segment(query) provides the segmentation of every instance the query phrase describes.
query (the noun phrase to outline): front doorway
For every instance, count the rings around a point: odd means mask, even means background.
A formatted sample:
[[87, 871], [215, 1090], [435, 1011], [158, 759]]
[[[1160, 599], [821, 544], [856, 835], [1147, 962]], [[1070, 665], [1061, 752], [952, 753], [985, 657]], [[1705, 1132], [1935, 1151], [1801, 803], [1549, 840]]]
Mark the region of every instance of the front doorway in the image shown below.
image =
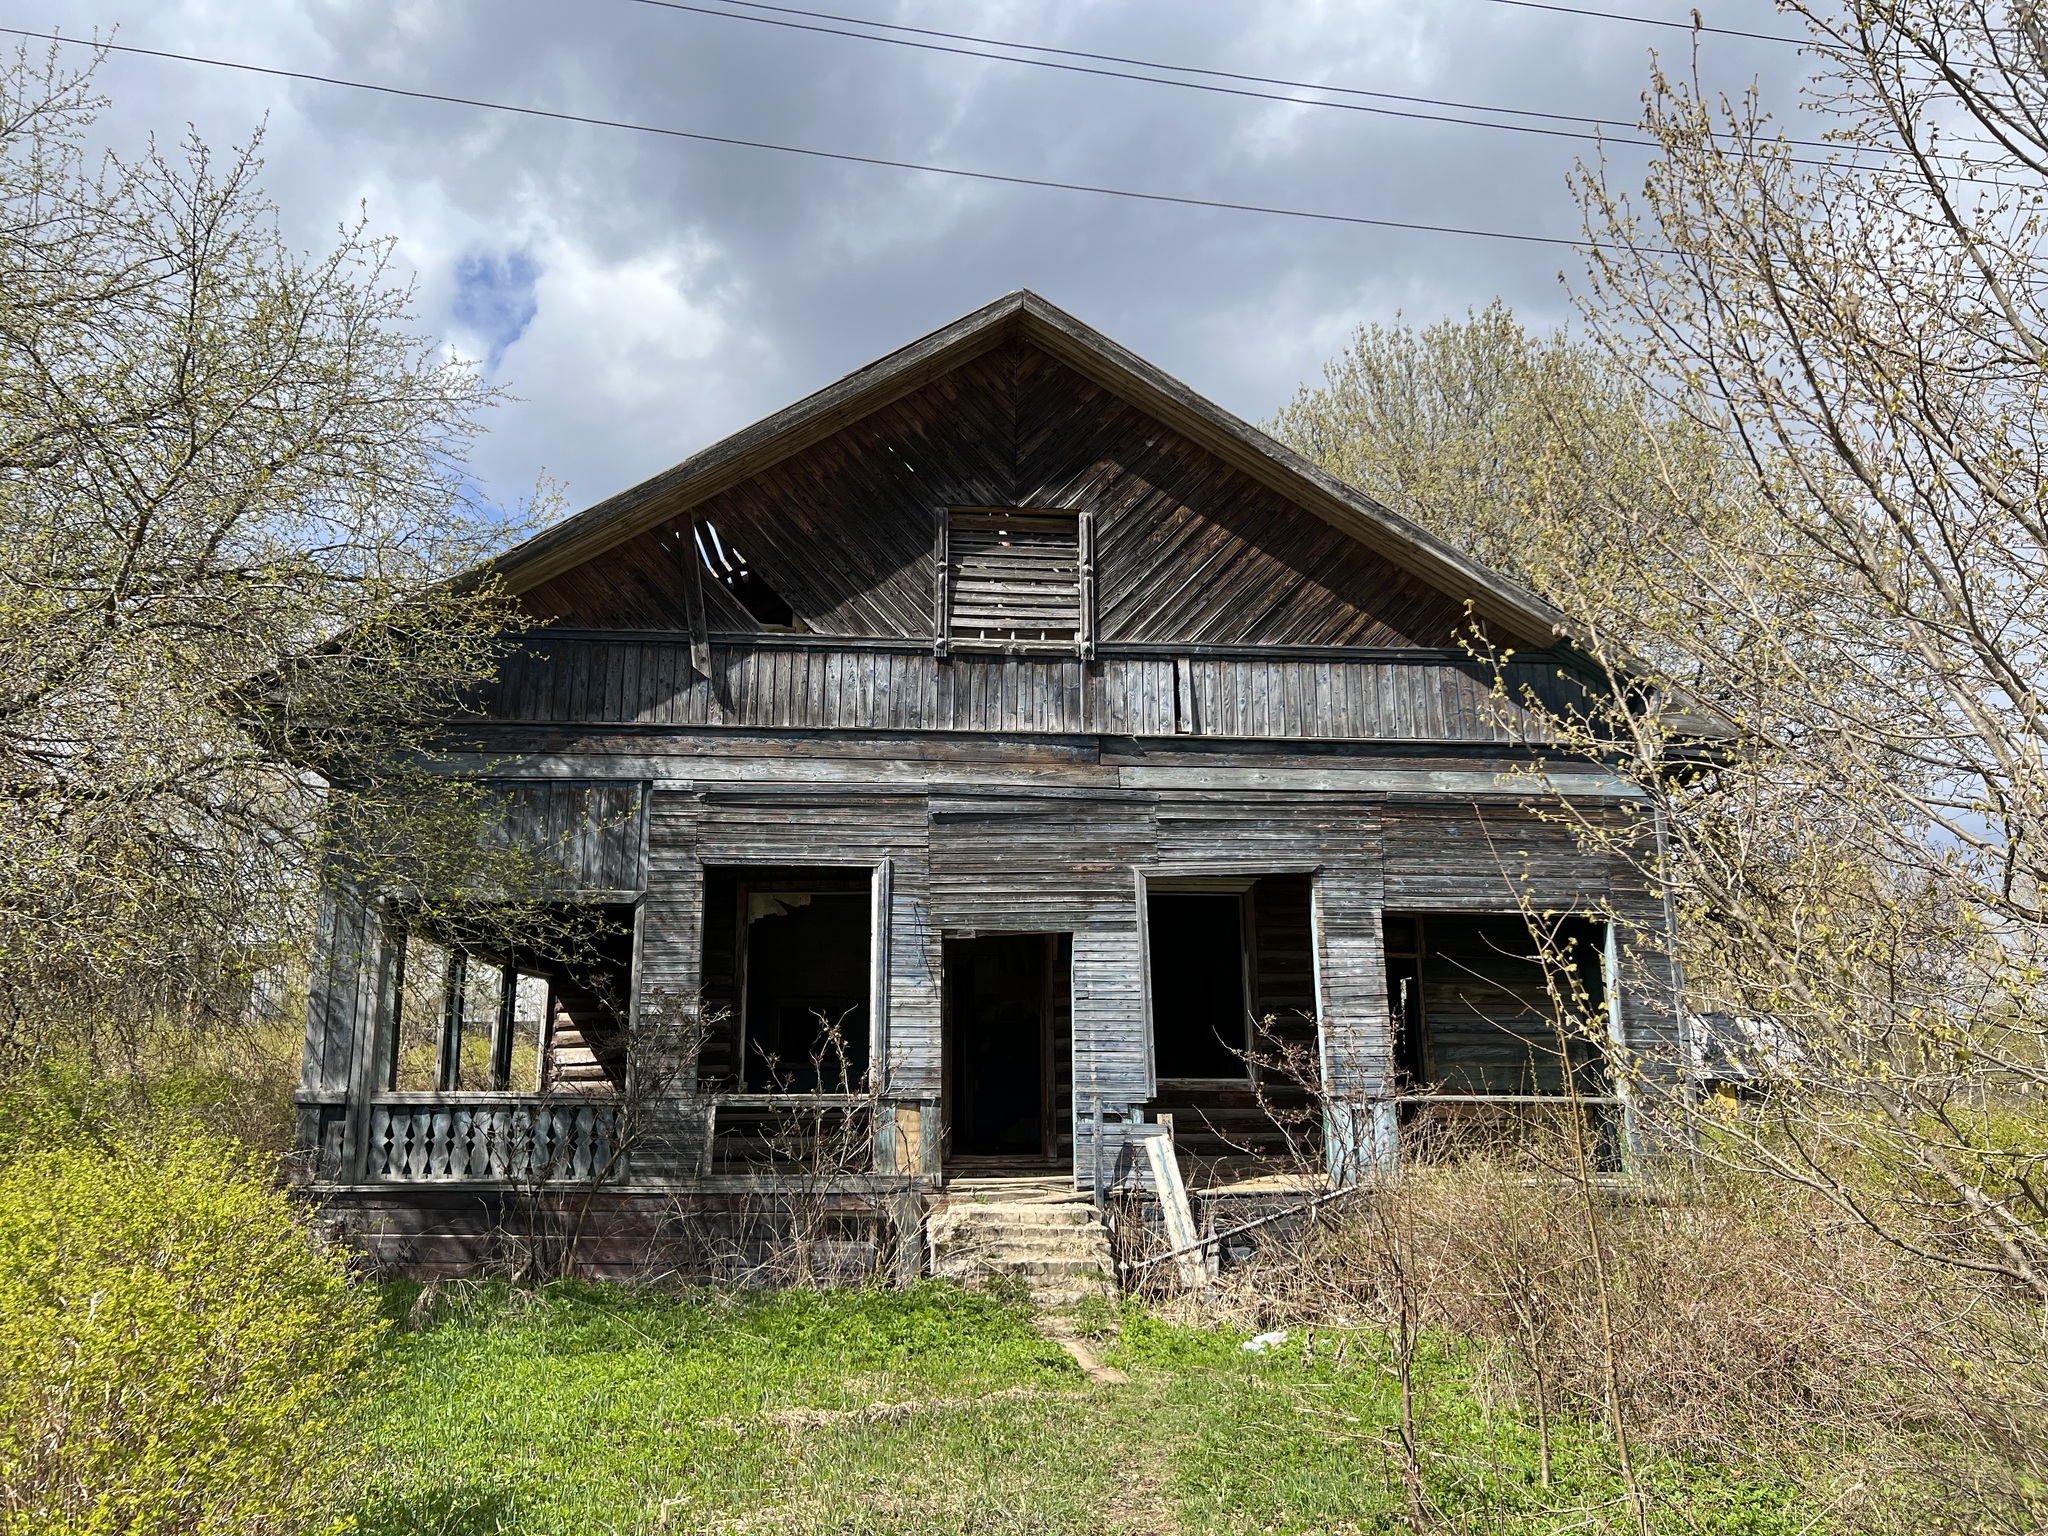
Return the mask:
[[1071, 1159], [1070, 936], [1062, 934], [1006, 934], [947, 939], [944, 945], [948, 1158], [1055, 1166]]

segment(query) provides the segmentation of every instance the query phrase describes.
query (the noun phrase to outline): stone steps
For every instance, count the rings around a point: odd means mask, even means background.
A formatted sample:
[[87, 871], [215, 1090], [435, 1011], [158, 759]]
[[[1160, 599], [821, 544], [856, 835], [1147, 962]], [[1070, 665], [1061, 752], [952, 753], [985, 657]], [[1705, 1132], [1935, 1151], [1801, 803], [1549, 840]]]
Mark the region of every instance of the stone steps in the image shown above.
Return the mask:
[[927, 1218], [927, 1235], [932, 1275], [970, 1285], [985, 1285], [997, 1278], [1021, 1280], [1039, 1306], [1067, 1305], [1109, 1292], [1112, 1270], [1106, 1231], [1091, 1204], [1056, 1186], [1007, 1180], [999, 1189], [953, 1188], [937, 1199]]

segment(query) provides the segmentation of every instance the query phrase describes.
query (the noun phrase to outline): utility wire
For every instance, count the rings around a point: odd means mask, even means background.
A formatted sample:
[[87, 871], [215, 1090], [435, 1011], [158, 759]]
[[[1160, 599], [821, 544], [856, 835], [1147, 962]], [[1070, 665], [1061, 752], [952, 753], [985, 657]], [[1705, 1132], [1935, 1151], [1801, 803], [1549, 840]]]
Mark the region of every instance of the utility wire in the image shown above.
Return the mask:
[[[789, 30], [1105, 78], [1124, 80], [1242, 98], [1588, 142], [1602, 145], [1659, 149], [1663, 145], [1636, 132], [1633, 125], [1591, 115], [1548, 112], [1234, 72], [895, 23], [756, 0], [721, 0], [709, 5], [683, 0], [626, 0], [648, 8], [746, 22]], [[1579, 129], [1554, 128], [1371, 105], [1366, 102], [1321, 99], [1248, 88], [1258, 85], [1444, 108], [1457, 112], [1487, 113], [1582, 125]], [[1890, 154], [1887, 149], [1784, 137], [1782, 144], [1843, 155]], [[1790, 162], [1823, 168], [1842, 163], [1793, 155]], [[1132, 72], [1149, 69], [1204, 77], [1201, 81]], [[982, 50], [990, 48], [1049, 54], [1057, 58], [1033, 58]], [[1093, 64], [1065, 63], [1063, 59], [1092, 60]], [[1209, 81], [1237, 81], [1239, 85], [1214, 84]], [[913, 34], [887, 37], [876, 32]]]
[[1564, 237], [1369, 217], [1360, 215], [1221, 200], [940, 165], [688, 130], [376, 83], [226, 59], [0, 26], [0, 35], [319, 84], [383, 95], [681, 140], [745, 148], [823, 160], [910, 171], [976, 181], [1082, 193], [1140, 201], [1366, 227], [1452, 235], [1509, 242], [1588, 249], [1589, 242]]
[[1693, 22], [1645, 17], [1556, 3], [1551, 0], [1489, 0], [1493, 3], [1519, 8], [1694, 32], [1778, 43], [1799, 47], [1811, 46], [1810, 40], [1792, 36], [1704, 25], [1695, 9]]
[[[1588, 140], [1597, 136], [1584, 131], [1499, 123], [1343, 101], [1313, 99], [1279, 93], [994, 52], [952, 45], [967, 42], [987, 47], [1061, 54], [1066, 57], [1303, 90], [1310, 90], [1477, 112], [1499, 112], [1601, 128], [1607, 121], [1593, 116], [1529, 111], [1275, 78], [1167, 64], [1155, 61], [899, 25], [778, 5], [751, 5], [745, 0], [731, 0], [732, 5], [813, 19], [798, 21], [676, 0], [628, 0], [649, 8], [713, 17], [892, 46], [1258, 100]], [[926, 42], [828, 26], [823, 21], [950, 39], [953, 43]], [[1654, 140], [1623, 139], [1610, 142], [1652, 145]]]
[[[721, 0], [725, 5], [750, 11], [771, 12], [882, 30], [1058, 56], [1241, 82], [1408, 103], [1600, 126], [1607, 120], [1594, 116], [1495, 106], [1202, 67], [1174, 64], [1127, 56], [974, 35], [854, 17], [755, 0]], [[658, 3], [658, 0], [636, 0], [636, 3]], [[1309, 106], [1327, 103], [1303, 102]]]

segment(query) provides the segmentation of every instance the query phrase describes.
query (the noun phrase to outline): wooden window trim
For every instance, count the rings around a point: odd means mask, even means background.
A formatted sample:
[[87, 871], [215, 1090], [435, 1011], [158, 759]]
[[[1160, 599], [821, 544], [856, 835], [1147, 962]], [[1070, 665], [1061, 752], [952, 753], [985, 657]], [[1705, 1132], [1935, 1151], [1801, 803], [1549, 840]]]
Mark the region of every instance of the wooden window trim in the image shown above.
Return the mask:
[[[955, 649], [1013, 654], [1077, 655], [1087, 661], [1095, 656], [1095, 525], [1092, 511], [1051, 507], [959, 506], [946, 507], [937, 519], [934, 547], [934, 653], [943, 657]], [[1010, 519], [1073, 522], [1075, 575], [1073, 627], [1070, 635], [1054, 635], [994, 632], [995, 626], [983, 624], [963, 633], [954, 616], [961, 594], [954, 563], [959, 557], [955, 526], [965, 521], [989, 522]]]

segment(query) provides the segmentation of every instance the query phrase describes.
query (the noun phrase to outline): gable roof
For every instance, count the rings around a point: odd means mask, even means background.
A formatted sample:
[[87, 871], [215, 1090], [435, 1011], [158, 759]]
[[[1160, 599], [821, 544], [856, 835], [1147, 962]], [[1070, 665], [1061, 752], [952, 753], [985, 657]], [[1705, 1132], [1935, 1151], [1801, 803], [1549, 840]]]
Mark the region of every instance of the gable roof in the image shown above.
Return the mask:
[[1021, 289], [953, 322], [540, 533], [479, 569], [499, 576], [514, 593], [525, 592], [652, 529], [1013, 338], [1025, 340], [1428, 583], [1471, 605], [1496, 638], [1527, 648], [1549, 647], [1563, 630], [1565, 615], [1523, 586], [1491, 570], [1313, 463], [1037, 295]]

